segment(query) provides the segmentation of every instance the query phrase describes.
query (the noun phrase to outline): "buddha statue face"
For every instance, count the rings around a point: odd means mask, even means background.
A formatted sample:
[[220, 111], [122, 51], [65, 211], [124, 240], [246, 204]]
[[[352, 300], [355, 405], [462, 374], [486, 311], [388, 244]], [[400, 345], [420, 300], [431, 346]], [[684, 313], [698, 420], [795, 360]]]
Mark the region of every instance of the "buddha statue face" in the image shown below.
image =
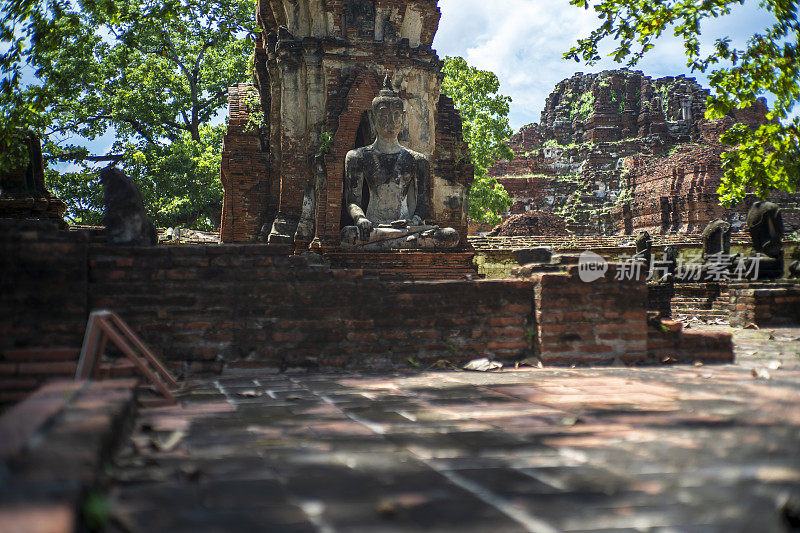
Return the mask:
[[384, 139], [392, 139], [397, 137], [402, 129], [403, 115], [404, 114], [402, 100], [398, 99], [395, 101], [385, 101], [378, 104], [373, 110], [376, 129], [380, 137]]

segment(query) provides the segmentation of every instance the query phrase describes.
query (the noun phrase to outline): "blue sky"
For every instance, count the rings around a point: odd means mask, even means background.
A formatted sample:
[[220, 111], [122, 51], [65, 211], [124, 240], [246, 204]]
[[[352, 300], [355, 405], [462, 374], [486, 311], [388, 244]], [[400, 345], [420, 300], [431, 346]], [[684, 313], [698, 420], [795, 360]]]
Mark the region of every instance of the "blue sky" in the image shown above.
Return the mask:
[[[609, 59], [591, 67], [584, 64], [562, 59], [562, 55], [581, 37], [587, 36], [600, 23], [593, 12], [569, 5], [567, 0], [438, 0], [443, 16], [433, 45], [440, 57], [461, 55], [473, 66], [497, 73], [501, 83], [501, 93], [512, 97], [510, 123], [514, 130], [532, 122], [538, 122], [545, 99], [558, 82], [579, 71], [587, 73], [622, 67]], [[737, 6], [732, 15], [705, 22], [702, 28], [703, 45], [708, 47], [719, 37], [730, 36], [736, 44], [743, 45], [748, 37], [770, 25], [770, 15], [759, 8], [756, 2], [749, 1], [743, 6]], [[708, 86], [705, 76], [688, 72], [681, 43], [671, 35], [662, 37], [636, 68], [653, 77], [683, 74], [696, 77], [703, 86]]]

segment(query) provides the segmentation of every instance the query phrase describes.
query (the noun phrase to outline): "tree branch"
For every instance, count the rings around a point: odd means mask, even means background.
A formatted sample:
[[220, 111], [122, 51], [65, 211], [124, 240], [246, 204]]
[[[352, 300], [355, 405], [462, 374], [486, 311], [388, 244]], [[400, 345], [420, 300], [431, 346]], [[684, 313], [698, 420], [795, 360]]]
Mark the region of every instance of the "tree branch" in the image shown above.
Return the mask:
[[81, 152], [72, 152], [72, 153], [44, 156], [42, 160], [49, 161], [55, 160], [66, 161], [83, 161], [104, 162], [102, 161], [119, 162], [124, 158], [124, 154], [109, 154], [101, 156], [83, 156]]
[[177, 64], [187, 77], [191, 75], [190, 74], [187, 68], [180, 59], [168, 32], [161, 33], [165, 40], [167, 46], [172, 55], [171, 59]]
[[206, 52], [216, 41], [215, 39], [210, 39], [209, 41], [205, 42], [198, 55], [195, 61], [194, 68], [194, 72], [199, 72], [201, 62]]

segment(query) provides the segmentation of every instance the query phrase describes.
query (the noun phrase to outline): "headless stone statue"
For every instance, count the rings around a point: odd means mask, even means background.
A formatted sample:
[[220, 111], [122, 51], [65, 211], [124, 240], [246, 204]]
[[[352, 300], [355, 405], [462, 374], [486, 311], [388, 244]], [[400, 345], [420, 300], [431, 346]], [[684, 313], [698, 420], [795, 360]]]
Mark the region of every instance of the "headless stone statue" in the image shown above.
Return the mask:
[[704, 262], [711, 260], [714, 256], [730, 254], [730, 236], [731, 227], [729, 223], [723, 220], [719, 219], [711, 222], [705, 227], [702, 233], [703, 251], [703, 258]]
[[759, 262], [758, 279], [774, 279], [782, 277], [784, 273], [784, 254], [782, 248], [782, 239], [784, 232], [784, 226], [780, 209], [775, 203], [764, 201], [756, 201], [749, 209], [746, 220], [747, 228], [752, 240], [754, 253], [764, 256]]
[[[430, 164], [424, 155], [408, 149], [399, 144], [397, 138], [402, 126], [404, 110], [402, 100], [393, 89], [387, 74], [383, 88], [371, 104], [378, 136], [372, 145], [349, 151], [345, 161], [345, 206], [355, 225], [342, 228], [342, 247], [370, 250], [401, 249], [448, 249], [458, 245], [459, 237], [455, 229], [426, 225], [425, 220], [430, 214]], [[361, 205], [364, 185], [369, 189], [369, 200], [366, 206]]]
[[780, 210], [775, 203], [763, 201], [756, 201], [749, 209], [746, 220], [747, 227], [753, 243], [753, 248], [757, 252], [776, 259], [782, 255], [782, 238], [784, 231], [784, 226]]
[[652, 247], [652, 239], [647, 231], [642, 231], [635, 241], [637, 251], [634, 257], [643, 263], [646, 271], [649, 272], [652, 260], [652, 255], [651, 251]]
[[104, 201], [105, 205], [104, 216], [108, 245], [146, 246], [157, 244], [157, 233], [145, 209], [142, 196], [134, 181], [117, 168], [107, 167], [101, 171], [101, 180], [104, 186]]

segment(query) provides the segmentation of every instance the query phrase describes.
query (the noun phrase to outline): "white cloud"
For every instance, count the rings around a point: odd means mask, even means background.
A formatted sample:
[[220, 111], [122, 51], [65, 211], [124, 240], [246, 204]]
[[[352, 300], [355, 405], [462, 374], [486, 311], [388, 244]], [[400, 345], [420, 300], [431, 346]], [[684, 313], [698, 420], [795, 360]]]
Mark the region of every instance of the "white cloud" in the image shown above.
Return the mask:
[[[530, 122], [538, 122], [545, 99], [557, 83], [577, 72], [596, 72], [621, 66], [608, 59], [593, 67], [562, 59], [563, 54], [581, 37], [588, 35], [599, 23], [594, 13], [572, 6], [565, 0], [439, 0], [442, 17], [434, 45], [440, 56], [462, 56], [473, 66], [495, 72], [501, 81], [501, 93], [512, 97], [510, 121], [514, 130]], [[745, 37], [765, 27], [769, 21], [768, 15], [751, 6], [737, 8], [733, 15], [708, 22], [703, 28], [704, 46], [708, 47], [719, 36], [730, 35], [736, 44], [743, 44]], [[691, 75], [687, 70], [682, 43], [670, 35], [664, 37], [636, 68], [654, 77], [684, 74]], [[699, 75], [698, 80], [705, 85], [705, 78]]]

